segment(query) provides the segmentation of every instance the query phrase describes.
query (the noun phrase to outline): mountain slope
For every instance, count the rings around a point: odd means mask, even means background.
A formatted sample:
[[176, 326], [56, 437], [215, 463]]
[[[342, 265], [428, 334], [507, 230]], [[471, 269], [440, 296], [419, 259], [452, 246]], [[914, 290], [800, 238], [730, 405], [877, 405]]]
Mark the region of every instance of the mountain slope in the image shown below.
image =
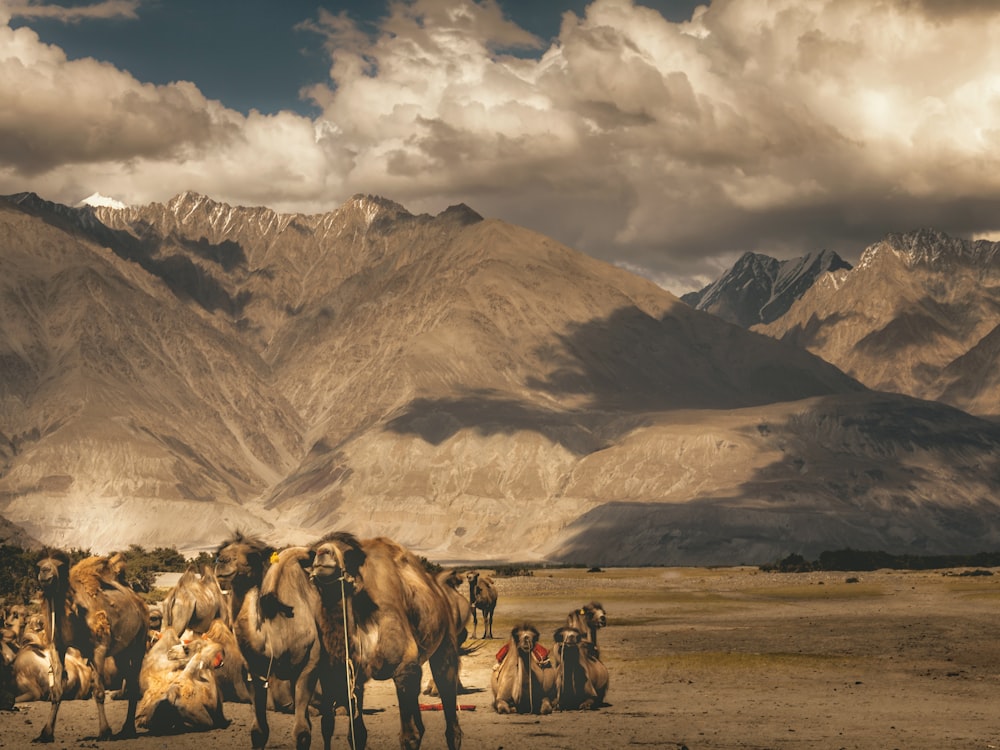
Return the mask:
[[0, 413], [8, 443], [0, 473], [0, 513], [46, 542], [106, 548], [128, 542], [207, 548], [238, 526], [265, 534], [276, 543], [307, 541], [334, 528], [391, 536], [437, 559], [564, 559], [615, 562], [717, 563], [767, 560], [794, 551], [811, 554], [853, 538], [892, 551], [939, 552], [1000, 542], [996, 509], [1000, 427], [944, 406], [876, 394], [809, 353], [694, 310], [651, 283], [530, 232], [456, 206], [434, 217], [412, 215], [388, 200], [362, 196], [320, 216], [280, 215], [263, 208], [235, 208], [187, 193], [148, 207], [67, 209], [23, 194], [0, 206], [0, 258], [3, 262]]
[[998, 350], [996, 329], [1000, 324], [1000, 243], [964, 241], [928, 229], [904, 234], [892, 234], [866, 249], [858, 266], [844, 277], [818, 282], [782, 319], [754, 329], [804, 348], [824, 358], [872, 388], [942, 401], [981, 415], [1000, 415], [1000, 381], [996, 375]]
[[731, 269], [714, 282], [701, 290], [683, 295], [681, 300], [694, 307], [746, 328], [761, 323], [769, 323], [779, 318], [825, 273], [850, 270], [851, 266], [834, 252], [825, 250], [789, 260], [782, 261], [760, 254], [746, 252]]

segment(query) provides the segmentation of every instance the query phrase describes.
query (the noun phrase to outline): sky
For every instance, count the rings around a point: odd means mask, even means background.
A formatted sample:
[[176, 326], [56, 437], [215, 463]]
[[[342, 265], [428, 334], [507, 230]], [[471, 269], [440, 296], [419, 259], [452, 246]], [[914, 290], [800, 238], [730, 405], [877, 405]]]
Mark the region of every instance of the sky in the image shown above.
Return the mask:
[[747, 250], [785, 259], [828, 248], [852, 261], [887, 233], [930, 227], [962, 237], [1000, 239], [1000, 4], [993, 0], [688, 0], [270, 0], [0, 0], [0, 195], [32, 190], [47, 199], [73, 206], [94, 192], [131, 205], [165, 201], [188, 189], [226, 203], [308, 213], [330, 212], [359, 192], [391, 198], [414, 213], [437, 213], [456, 203], [543, 233], [578, 250], [642, 274], [678, 295], [713, 281]]

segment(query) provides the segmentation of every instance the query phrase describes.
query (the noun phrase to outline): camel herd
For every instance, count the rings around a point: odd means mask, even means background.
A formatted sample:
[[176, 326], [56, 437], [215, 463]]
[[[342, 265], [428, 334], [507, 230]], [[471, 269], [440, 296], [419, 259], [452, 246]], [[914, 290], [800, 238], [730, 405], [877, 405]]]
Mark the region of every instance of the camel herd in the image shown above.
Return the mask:
[[[484, 638], [490, 638], [498, 595], [494, 580], [477, 572], [444, 571], [435, 578], [411, 552], [387, 538], [362, 539], [337, 531], [310, 545], [279, 549], [238, 532], [218, 547], [214, 566], [185, 572], [158, 607], [150, 607], [124, 583], [121, 556], [91, 557], [72, 565], [64, 551], [46, 550], [37, 563], [41, 613], [17, 604], [4, 612], [0, 689], [16, 701], [50, 700], [50, 715], [35, 741], [52, 743], [61, 700], [94, 698], [98, 714], [98, 740], [113, 736], [103, 707], [109, 690], [128, 701], [127, 715], [118, 737], [136, 737], [137, 727], [158, 734], [226, 727], [225, 701], [252, 703], [251, 746], [264, 749], [269, 739], [268, 709], [294, 713], [293, 737], [299, 750], [310, 747], [312, 716], [319, 714], [324, 747], [329, 749], [337, 715], [347, 716], [349, 746], [358, 750], [368, 743], [363, 714], [365, 684], [370, 680], [393, 680], [398, 698], [401, 748], [419, 749], [424, 732], [419, 697], [423, 663], [433, 676], [424, 693], [440, 697], [448, 750], [459, 750], [463, 739], [458, 717], [459, 659], [471, 618], [473, 639], [482, 613]], [[527, 623], [514, 628], [492, 671], [493, 708], [499, 713], [549, 713], [558, 710], [599, 708], [606, 694], [609, 679], [597, 646], [597, 631], [607, 623], [603, 608], [595, 602], [569, 614], [565, 625], [555, 631], [550, 652], [540, 645], [538, 629]]]

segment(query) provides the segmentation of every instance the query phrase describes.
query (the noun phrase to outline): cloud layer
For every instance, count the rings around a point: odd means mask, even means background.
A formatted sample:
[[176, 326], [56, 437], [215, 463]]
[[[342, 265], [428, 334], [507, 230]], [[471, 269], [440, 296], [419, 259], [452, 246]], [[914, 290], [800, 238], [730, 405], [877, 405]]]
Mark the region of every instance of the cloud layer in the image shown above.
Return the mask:
[[[967, 235], [1000, 230], [1000, 16], [987, 1], [924, 0], [716, 0], [679, 25], [629, 0], [594, 0], [582, 18], [567, 12], [557, 39], [546, 43], [509, 21], [495, 0], [422, 0], [394, 3], [374, 33], [322, 10], [301, 25], [321, 35], [331, 56], [330, 82], [304, 91], [323, 111], [314, 121], [293, 113], [243, 115], [203, 96], [192, 82], [153, 87], [97, 59], [70, 60], [27, 28], [10, 28], [13, 7], [0, 2], [0, 162], [0, 194], [29, 189], [54, 200], [72, 203], [95, 191], [133, 203], [162, 200], [190, 188], [234, 204], [265, 204], [280, 210], [328, 211], [356, 192], [380, 193], [416, 211], [437, 211], [463, 201], [485, 214], [533, 227], [581, 250], [641, 271], [678, 294], [712, 279], [739, 253], [752, 249], [785, 257], [826, 246], [851, 256], [884, 233], [927, 225]], [[104, 3], [125, 13], [133, 3]]]

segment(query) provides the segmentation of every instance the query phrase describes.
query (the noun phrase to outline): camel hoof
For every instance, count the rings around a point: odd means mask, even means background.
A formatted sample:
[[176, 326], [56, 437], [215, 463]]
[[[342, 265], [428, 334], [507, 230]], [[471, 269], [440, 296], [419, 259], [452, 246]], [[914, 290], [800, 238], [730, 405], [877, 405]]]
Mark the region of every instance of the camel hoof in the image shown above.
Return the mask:
[[43, 733], [39, 735], [39, 736], [32, 740], [32, 742], [37, 744], [44, 743], [51, 743], [55, 740], [53, 735], [47, 735]]

